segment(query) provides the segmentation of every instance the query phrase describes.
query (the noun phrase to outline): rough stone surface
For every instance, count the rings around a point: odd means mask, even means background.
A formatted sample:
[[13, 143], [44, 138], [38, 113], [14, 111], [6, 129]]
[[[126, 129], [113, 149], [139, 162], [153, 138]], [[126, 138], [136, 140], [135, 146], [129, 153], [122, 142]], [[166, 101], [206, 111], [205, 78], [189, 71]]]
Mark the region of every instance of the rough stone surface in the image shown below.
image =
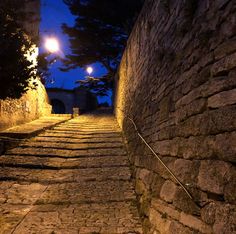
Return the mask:
[[104, 234], [117, 233], [143, 233], [141, 223], [136, 205], [136, 197], [131, 177], [130, 165], [127, 156], [119, 127], [112, 116], [98, 116], [88, 115], [67, 121], [31, 139], [24, 141], [16, 148], [7, 151], [0, 159], [0, 232], [5, 234], [12, 233], [37, 233], [86, 234], [99, 233]]
[[236, 89], [232, 89], [234, 90], [226, 91], [222, 92], [213, 96], [208, 99], [208, 107], [215, 108], [216, 108], [227, 105], [231, 105], [236, 103]]
[[[235, 207], [235, 185], [236, 140], [235, 136], [236, 128], [236, 101], [235, 97], [236, 81], [236, 8], [235, 1], [226, 0], [208, 1], [203, 0], [191, 1], [182, 0], [174, 1], [161, 1], [146, 0], [143, 8], [131, 34], [116, 77], [116, 86], [115, 111], [118, 122], [122, 129], [127, 142], [129, 155], [133, 165], [136, 188], [140, 210], [143, 220], [145, 233], [232, 233], [236, 232], [233, 220]], [[159, 161], [143, 143], [139, 137], [131, 121], [127, 117], [132, 118], [141, 134], [157, 154], [179, 179], [192, 195], [193, 201], [175, 181]], [[174, 215], [175, 211], [182, 213], [181, 217]], [[217, 207], [221, 207], [222, 213], [220, 217]]]
[[177, 190], [177, 186], [175, 185], [176, 184], [170, 181], [166, 181], [163, 185], [161, 189], [160, 196], [162, 199], [168, 202], [172, 202], [175, 196], [176, 190]]
[[38, 80], [36, 80], [38, 87], [34, 90], [30, 90], [19, 99], [12, 99], [0, 100], [0, 131], [4, 130], [13, 126], [21, 124], [26, 123], [39, 118], [43, 116], [47, 116], [51, 114], [51, 107], [49, 103], [45, 88], [42, 83]]
[[199, 173], [198, 178], [198, 186], [203, 190], [218, 194], [223, 194], [224, 190], [224, 185], [227, 184], [229, 178], [230, 168], [230, 164], [222, 162], [223, 161], [202, 161], [201, 164]]

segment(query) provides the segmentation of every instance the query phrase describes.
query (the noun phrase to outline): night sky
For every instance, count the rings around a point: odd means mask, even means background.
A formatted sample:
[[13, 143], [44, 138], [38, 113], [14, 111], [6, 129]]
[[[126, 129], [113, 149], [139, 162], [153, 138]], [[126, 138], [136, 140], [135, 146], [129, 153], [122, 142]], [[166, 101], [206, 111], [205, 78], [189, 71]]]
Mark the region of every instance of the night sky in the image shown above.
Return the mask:
[[[73, 27], [74, 22], [74, 18], [71, 14], [69, 10], [62, 0], [41, 0], [41, 19], [40, 32], [41, 42], [43, 42], [44, 38], [48, 36], [54, 36], [59, 39], [61, 51], [60, 56], [64, 56], [70, 53], [69, 43], [68, 38], [66, 35], [62, 33], [61, 26], [62, 23], [65, 23]], [[68, 89], [72, 89], [76, 86], [75, 81], [83, 79], [87, 74], [85, 70], [80, 68], [75, 69], [67, 72], [62, 72], [58, 69], [62, 64], [58, 61], [52, 65], [51, 64], [50, 71], [51, 75], [49, 80], [53, 82], [47, 82], [47, 87], [54, 87]], [[94, 71], [93, 76], [99, 76], [105, 73], [105, 69], [98, 64], [93, 64]], [[108, 101], [110, 104], [110, 98], [99, 98], [99, 102]], [[43, 51], [43, 46], [41, 46], [41, 51]]]

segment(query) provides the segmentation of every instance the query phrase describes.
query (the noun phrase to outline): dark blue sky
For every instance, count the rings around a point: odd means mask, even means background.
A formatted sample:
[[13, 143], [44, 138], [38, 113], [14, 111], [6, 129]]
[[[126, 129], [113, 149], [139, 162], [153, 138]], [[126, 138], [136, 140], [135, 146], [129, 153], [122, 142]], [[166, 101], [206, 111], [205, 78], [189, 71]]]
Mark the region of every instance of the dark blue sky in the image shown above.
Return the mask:
[[[73, 27], [74, 21], [74, 17], [71, 15], [69, 10], [62, 0], [41, 0], [41, 18], [40, 33], [41, 41], [48, 36], [54, 36], [59, 39], [61, 51], [62, 56], [70, 53], [68, 37], [62, 33], [61, 26], [62, 23], [65, 23]], [[47, 84], [48, 87], [55, 87], [68, 89], [72, 89], [76, 86], [74, 81], [82, 79], [87, 75], [84, 69], [79, 68], [66, 72], [62, 72], [58, 69], [61, 65], [59, 61], [51, 65], [50, 71], [51, 75], [50, 80], [53, 80], [55, 82]], [[93, 64], [94, 71], [93, 76], [99, 76], [105, 73], [105, 69], [98, 64]], [[99, 102], [108, 101], [110, 100], [107, 98], [99, 98]]]

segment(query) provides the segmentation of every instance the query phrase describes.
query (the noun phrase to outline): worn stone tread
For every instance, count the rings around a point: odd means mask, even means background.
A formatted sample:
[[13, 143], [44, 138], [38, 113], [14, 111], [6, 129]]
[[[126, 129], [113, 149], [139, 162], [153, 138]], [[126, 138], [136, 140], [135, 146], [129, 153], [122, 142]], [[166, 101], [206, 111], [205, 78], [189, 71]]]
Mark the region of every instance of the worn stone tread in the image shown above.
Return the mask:
[[42, 168], [40, 169], [47, 168], [63, 169], [84, 168], [114, 167], [121, 166], [128, 166], [129, 164], [127, 157], [126, 156], [106, 157], [108, 156], [96, 157], [87, 157], [67, 159], [61, 158], [52, 157], [50, 158], [44, 157], [26, 156], [8, 155], [4, 155], [0, 157], [0, 167], [15, 167]]
[[16, 148], [10, 149], [0, 158], [0, 234], [33, 234], [37, 233], [44, 234], [61, 233], [94, 234], [143, 233], [141, 223], [136, 204], [136, 197], [131, 177], [131, 172], [126, 150], [124, 146], [121, 133], [113, 117], [109, 116], [97, 116], [89, 115], [70, 120], [29, 140], [22, 141]]
[[97, 180], [116, 179], [118, 178], [122, 180], [128, 180], [132, 177], [129, 168], [130, 167], [121, 167], [119, 166], [114, 169], [114, 167], [94, 168], [70, 169], [53, 170], [51, 169], [36, 169], [18, 168], [6, 167], [2, 168], [0, 172], [0, 180], [3, 180], [5, 178], [9, 178], [9, 180], [23, 181], [40, 182], [63, 182], [63, 180], [70, 182], [76, 182], [86, 180], [86, 181]]
[[[138, 213], [132, 202], [128, 201], [126, 202], [113, 202], [106, 204], [102, 203], [98, 203], [75, 205], [37, 205], [31, 206], [7, 205], [3, 207], [4, 211], [4, 215], [3, 217], [5, 222], [10, 224], [7, 226], [3, 226], [2, 233], [7, 233], [15, 227], [14, 233], [32, 233], [41, 233], [40, 234], [44, 233], [48, 234], [55, 233], [59, 233], [63, 234], [66, 233], [71, 234], [75, 233], [79, 234], [92, 233], [115, 234], [128, 233], [142, 233], [142, 228], [139, 219]], [[14, 212], [9, 211], [15, 208]], [[16, 216], [11, 216], [13, 212]]]
[[114, 143], [122, 143], [123, 141], [123, 140], [120, 136], [118, 137], [111, 137], [113, 138], [107, 137], [101, 137], [97, 138], [91, 137], [79, 137], [75, 135], [76, 136], [70, 136], [54, 135], [42, 134], [44, 135], [40, 135], [32, 139], [32, 141], [35, 141], [60, 142], [79, 143], [109, 143], [107, 144]]
[[120, 148], [124, 148], [124, 145], [120, 142], [111, 142], [113, 143], [108, 142], [90, 143], [74, 142], [73, 141], [71, 142], [65, 141], [64, 143], [61, 139], [61, 141], [58, 140], [57, 142], [49, 142], [45, 140], [45, 141], [36, 140], [34, 141], [30, 141], [24, 142], [19, 145], [19, 147], [34, 147], [41, 148], [39, 147], [46, 148], [57, 148], [72, 149], [76, 150], [77, 149], [99, 149]]
[[31, 147], [25, 148], [17, 147], [19, 148], [15, 148], [8, 151], [7, 154], [12, 155], [10, 154], [19, 155], [32, 155], [51, 156], [71, 157], [82, 156], [94, 156], [98, 155], [105, 156], [113, 156], [117, 155], [119, 156], [126, 155], [126, 152], [124, 148], [118, 148], [96, 149], [71, 149], [67, 149], [43, 148], [37, 148]]

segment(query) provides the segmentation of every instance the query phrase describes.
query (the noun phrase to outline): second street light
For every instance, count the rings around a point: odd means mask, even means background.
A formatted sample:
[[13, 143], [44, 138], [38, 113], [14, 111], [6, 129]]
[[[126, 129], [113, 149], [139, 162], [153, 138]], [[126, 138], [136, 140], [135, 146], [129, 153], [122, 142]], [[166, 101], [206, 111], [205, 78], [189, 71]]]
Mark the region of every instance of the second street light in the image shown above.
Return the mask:
[[89, 68], [88, 66], [86, 70], [89, 75], [91, 75], [93, 73], [93, 69], [90, 65]]

